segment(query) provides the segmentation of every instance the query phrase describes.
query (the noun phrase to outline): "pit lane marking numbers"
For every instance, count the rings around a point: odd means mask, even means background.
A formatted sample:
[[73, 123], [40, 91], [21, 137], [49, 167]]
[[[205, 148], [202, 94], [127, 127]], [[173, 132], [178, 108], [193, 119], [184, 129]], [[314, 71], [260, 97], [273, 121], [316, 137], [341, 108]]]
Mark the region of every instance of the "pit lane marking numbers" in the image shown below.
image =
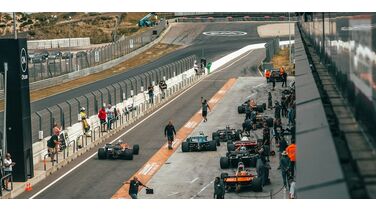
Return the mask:
[[186, 124], [185, 125], [184, 127], [187, 128], [194, 128], [197, 124], [198, 123], [194, 121], [190, 121]]
[[204, 35], [209, 36], [230, 36], [228, 37], [233, 36], [243, 36], [247, 34], [247, 32], [237, 31], [209, 31], [207, 32], [203, 32]]

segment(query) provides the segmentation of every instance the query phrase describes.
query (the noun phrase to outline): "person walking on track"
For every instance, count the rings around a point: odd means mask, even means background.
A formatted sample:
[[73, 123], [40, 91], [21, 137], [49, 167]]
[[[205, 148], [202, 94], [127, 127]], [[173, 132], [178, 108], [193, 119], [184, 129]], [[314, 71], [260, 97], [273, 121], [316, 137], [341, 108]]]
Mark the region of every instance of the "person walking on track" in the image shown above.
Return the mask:
[[173, 149], [172, 146], [172, 144], [174, 140], [174, 134], [176, 137], [176, 132], [171, 120], [170, 120], [168, 124], [168, 126], [167, 124], [164, 130], [165, 137], [167, 137], [168, 143], [168, 149]]
[[208, 110], [210, 111], [211, 109], [208, 103], [207, 104], [207, 100], [202, 97], [201, 96], [202, 110], [202, 117], [204, 118], [204, 122], [207, 122], [207, 116]]

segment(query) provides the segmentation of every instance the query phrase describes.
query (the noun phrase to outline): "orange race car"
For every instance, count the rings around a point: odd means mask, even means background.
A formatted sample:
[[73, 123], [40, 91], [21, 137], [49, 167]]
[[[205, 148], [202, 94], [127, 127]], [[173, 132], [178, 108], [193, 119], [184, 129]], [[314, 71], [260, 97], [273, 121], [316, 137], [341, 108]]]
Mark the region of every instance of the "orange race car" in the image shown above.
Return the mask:
[[225, 188], [227, 191], [231, 191], [240, 192], [243, 188], [246, 189], [250, 189], [256, 192], [262, 192], [263, 189], [261, 179], [256, 176], [252, 174], [251, 174], [249, 170], [245, 170], [244, 164], [241, 162], [239, 162], [237, 170], [234, 176], [229, 176], [228, 173], [223, 173], [221, 174], [221, 178], [224, 182]]
[[116, 159], [133, 160], [133, 155], [138, 155], [139, 153], [139, 145], [135, 144], [132, 149], [129, 144], [120, 140], [114, 144], [107, 143], [104, 147], [98, 149], [98, 159]]

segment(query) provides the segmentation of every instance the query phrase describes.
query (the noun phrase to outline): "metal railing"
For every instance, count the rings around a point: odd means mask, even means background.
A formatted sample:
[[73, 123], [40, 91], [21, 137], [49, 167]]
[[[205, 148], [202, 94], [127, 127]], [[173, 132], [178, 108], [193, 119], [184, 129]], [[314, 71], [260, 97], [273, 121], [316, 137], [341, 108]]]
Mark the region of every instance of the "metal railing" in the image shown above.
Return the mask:
[[9, 173], [1, 177], [0, 181], [1, 185], [0, 190], [0, 196], [3, 196], [3, 186], [5, 187], [6, 185], [4, 183], [5, 179], [10, 179], [11, 187], [10, 191], [11, 190], [12, 192], [13, 188], [13, 177], [11, 173]]

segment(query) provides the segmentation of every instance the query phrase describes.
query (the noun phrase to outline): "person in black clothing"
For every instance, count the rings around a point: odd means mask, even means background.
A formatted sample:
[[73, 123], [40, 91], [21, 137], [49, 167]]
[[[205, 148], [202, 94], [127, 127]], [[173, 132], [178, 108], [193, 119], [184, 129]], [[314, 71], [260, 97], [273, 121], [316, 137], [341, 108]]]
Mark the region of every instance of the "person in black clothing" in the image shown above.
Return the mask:
[[129, 191], [129, 195], [130, 195], [132, 199], [137, 199], [138, 192], [139, 188], [139, 186], [142, 186], [147, 188], [147, 186], [146, 186], [140, 182], [136, 176], [134, 176], [133, 180], [130, 180], [130, 182], [125, 182], [125, 184], [130, 184]]
[[287, 87], [287, 74], [285, 70], [282, 76], [283, 81], [282, 86], [283, 87]]
[[207, 116], [208, 110], [210, 111], [211, 109], [208, 103], [207, 104], [207, 100], [202, 97], [201, 96], [202, 111], [202, 115], [204, 119], [204, 122], [208, 121], [207, 120]]
[[282, 117], [285, 117], [286, 119], [287, 115], [287, 103], [285, 95], [282, 95], [281, 99], [281, 103]]
[[148, 88], [149, 99], [149, 103], [154, 104], [154, 86], [152, 85], [151, 84]]
[[269, 161], [270, 149], [270, 130], [267, 124], [268, 123], [264, 123], [263, 128], [264, 126], [263, 131], [263, 142], [265, 154], [266, 160]]
[[[280, 140], [278, 145], [280, 146], [278, 148], [279, 156], [280, 161], [282, 158], [282, 154], [285, 150], [288, 145], [288, 144], [285, 138], [283, 137], [282, 136], [281, 140]], [[277, 168], [279, 169], [282, 167], [280, 166]]]
[[286, 151], [283, 151], [281, 154], [282, 156], [280, 160], [280, 165], [281, 173], [283, 181], [285, 188], [289, 188], [288, 182], [287, 178], [288, 179], [290, 168], [291, 165], [289, 164], [291, 163], [289, 157], [287, 155]]
[[281, 140], [282, 135], [281, 135], [283, 130], [282, 125], [281, 119], [279, 118], [280, 119], [275, 119], [274, 124], [274, 133], [276, 145], [279, 145], [279, 141]]
[[214, 198], [217, 199], [224, 199], [225, 191], [225, 187], [223, 181], [218, 177], [215, 178], [214, 187]]
[[176, 132], [174, 127], [171, 120], [170, 122], [169, 120], [168, 126], [167, 124], [164, 131], [165, 137], [167, 137], [168, 143], [168, 149], [173, 149], [172, 147], [172, 143], [174, 140], [174, 135], [176, 135]]
[[268, 108], [271, 109], [273, 107], [272, 102], [272, 96], [271, 92], [268, 92]]
[[54, 159], [57, 152], [58, 145], [60, 144], [59, 140], [58, 135], [54, 134], [55, 135], [52, 135], [50, 139], [47, 141], [48, 153], [51, 159], [51, 162], [55, 162], [56, 160]]
[[281, 117], [281, 107], [278, 101], [275, 101], [275, 119], [280, 119]]
[[274, 76], [271, 76], [270, 79], [272, 82], [272, 87], [273, 85], [272, 89], [274, 92], [275, 88], [276, 81]]

